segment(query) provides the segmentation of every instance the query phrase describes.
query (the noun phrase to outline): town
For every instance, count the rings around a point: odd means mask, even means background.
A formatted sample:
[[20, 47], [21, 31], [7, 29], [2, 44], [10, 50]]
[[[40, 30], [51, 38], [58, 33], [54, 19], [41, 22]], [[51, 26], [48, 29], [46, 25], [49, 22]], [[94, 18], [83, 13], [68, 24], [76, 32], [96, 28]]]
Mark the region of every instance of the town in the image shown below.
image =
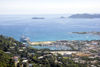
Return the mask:
[[30, 45], [27, 45], [27, 42], [21, 42], [17, 41], [14, 39], [10, 37], [7, 37], [0, 35], [0, 60], [3, 60], [1, 61], [0, 62], [0, 66], [2, 67], [6, 66], [4, 67], [100, 67], [100, 40], [93, 40], [89, 41], [85, 40], [86, 41], [80, 40], [71, 40], [73, 41], [67, 40], [61, 40], [53, 42], [46, 44], [47, 43], [41, 44], [38, 45], [42, 46], [46, 46], [44, 45], [51, 47], [49, 46], [55, 45], [67, 47], [70, 47], [70, 49], [53, 50], [47, 49], [48, 48], [42, 49], [38, 49], [34, 48]]

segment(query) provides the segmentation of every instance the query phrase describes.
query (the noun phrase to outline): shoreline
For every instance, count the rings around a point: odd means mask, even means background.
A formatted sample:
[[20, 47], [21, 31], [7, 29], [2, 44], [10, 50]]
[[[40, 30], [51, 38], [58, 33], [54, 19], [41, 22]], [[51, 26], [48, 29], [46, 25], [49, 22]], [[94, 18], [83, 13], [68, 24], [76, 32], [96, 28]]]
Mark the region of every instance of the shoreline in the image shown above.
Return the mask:
[[87, 41], [100, 41], [98, 40], [58, 40], [54, 41], [38, 41], [32, 42], [28, 41], [27, 43], [32, 46], [36, 46], [42, 44], [48, 44], [46, 45], [54, 43], [58, 41], [73, 41], [71, 42], [78, 41], [82, 41], [80, 42], [84, 41], [82, 42]]
[[[31, 44], [28, 45], [31, 47], [33, 47], [37, 49], [48, 49], [52, 51], [78, 51], [86, 49], [85, 48], [85, 47], [84, 46], [88, 47], [92, 47], [90, 49], [95, 47], [95, 46], [100, 44], [100, 40], [90, 40], [92, 41], [84, 40], [85, 41], [81, 40], [70, 40], [72, 41], [68, 40], [58, 40], [60, 41], [56, 41], [50, 42], [51, 41], [43, 42], [34, 42]], [[80, 48], [84, 47], [83, 49]]]
[[[32, 45], [37, 44], [35, 45], [42, 44], [48, 44], [58, 41], [64, 41], [62, 40], [57, 40], [51, 41], [52, 40], [48, 41], [37, 41], [33, 42], [35, 41], [29, 42], [28, 43]], [[100, 32], [68, 32], [69, 34], [73, 33], [74, 34], [83, 34], [81, 35], [88, 34], [100, 36]], [[96, 40], [100, 40], [100, 39], [91, 39], [89, 40], [90, 39], [86, 39], [84, 40], [85, 39], [80, 40], [76, 40], [78, 39], [74, 40], [64, 39], [67, 41], [89, 41]]]

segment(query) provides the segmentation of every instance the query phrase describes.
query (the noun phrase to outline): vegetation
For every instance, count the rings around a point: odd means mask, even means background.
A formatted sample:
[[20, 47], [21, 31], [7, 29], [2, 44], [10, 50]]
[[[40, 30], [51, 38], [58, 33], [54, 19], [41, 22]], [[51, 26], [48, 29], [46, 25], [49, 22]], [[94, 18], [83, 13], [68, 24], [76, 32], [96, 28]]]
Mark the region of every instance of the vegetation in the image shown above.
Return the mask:
[[5, 51], [0, 50], [0, 67], [14, 67], [14, 64], [13, 60], [12, 60], [10, 55], [5, 53], [3, 52]]
[[[16, 52], [17, 47], [19, 46], [20, 43], [21, 45], [21, 43], [10, 37], [6, 37], [2, 35], [0, 35], [0, 67], [14, 67], [14, 62], [11, 57], [15, 54], [17, 54], [17, 50]], [[9, 48], [12, 47], [16, 48], [16, 49], [13, 50]], [[18, 46], [16, 46], [14, 45], [18, 45]], [[9, 53], [6, 53], [7, 52]]]

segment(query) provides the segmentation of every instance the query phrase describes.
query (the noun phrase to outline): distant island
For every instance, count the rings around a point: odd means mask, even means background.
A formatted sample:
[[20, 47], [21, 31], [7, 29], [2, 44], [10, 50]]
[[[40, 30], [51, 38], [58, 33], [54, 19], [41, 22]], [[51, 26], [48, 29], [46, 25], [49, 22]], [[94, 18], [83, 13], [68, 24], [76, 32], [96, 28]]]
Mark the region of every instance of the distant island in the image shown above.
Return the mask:
[[32, 19], [46, 19], [43, 17], [32, 17]]
[[63, 19], [67, 17], [62, 16], [59, 18]]
[[82, 34], [88, 34], [90, 32], [73, 32], [71, 33]]
[[71, 18], [90, 18], [91, 19], [96, 18], [100, 18], [100, 14], [74, 14], [68, 17]]
[[73, 32], [71, 33], [82, 34], [89, 34], [100, 35], [100, 32]]

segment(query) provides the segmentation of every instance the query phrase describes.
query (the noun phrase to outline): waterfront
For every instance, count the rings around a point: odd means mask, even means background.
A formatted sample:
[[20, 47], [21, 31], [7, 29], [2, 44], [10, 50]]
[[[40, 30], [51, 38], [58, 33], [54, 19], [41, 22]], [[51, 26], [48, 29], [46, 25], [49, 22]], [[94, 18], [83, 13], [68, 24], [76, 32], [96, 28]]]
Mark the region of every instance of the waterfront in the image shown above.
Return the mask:
[[[86, 49], [85, 47], [89, 46], [87, 47], [90, 48], [92, 47], [92, 48], [96, 46], [97, 47], [98, 46], [99, 48], [98, 44], [100, 44], [100, 40], [90, 40], [92, 41], [84, 40], [85, 41], [81, 40], [59, 40], [57, 41], [52, 42], [48, 41], [44, 43], [45, 42], [31, 42], [29, 45], [30, 47], [38, 49], [44, 49], [57, 50], [58, 52], [58, 50], [62, 51], [66, 50], [67, 51], [78, 51], [82, 50], [82, 52], [85, 48]], [[49, 42], [49, 43], [48, 44], [48, 42]], [[31, 43], [32, 43], [32, 44], [31, 45]], [[33, 43], [34, 43], [34, 44], [33, 45]], [[36, 43], [36, 44], [35, 45], [35, 43]], [[40, 44], [37, 44], [38, 43]]]
[[33, 48], [40, 49], [44, 49], [57, 50], [71, 50], [71, 48], [67, 46], [61, 46], [63, 45], [57, 46], [59, 45], [47, 46], [41, 46], [37, 45], [39, 46], [32, 46]]

